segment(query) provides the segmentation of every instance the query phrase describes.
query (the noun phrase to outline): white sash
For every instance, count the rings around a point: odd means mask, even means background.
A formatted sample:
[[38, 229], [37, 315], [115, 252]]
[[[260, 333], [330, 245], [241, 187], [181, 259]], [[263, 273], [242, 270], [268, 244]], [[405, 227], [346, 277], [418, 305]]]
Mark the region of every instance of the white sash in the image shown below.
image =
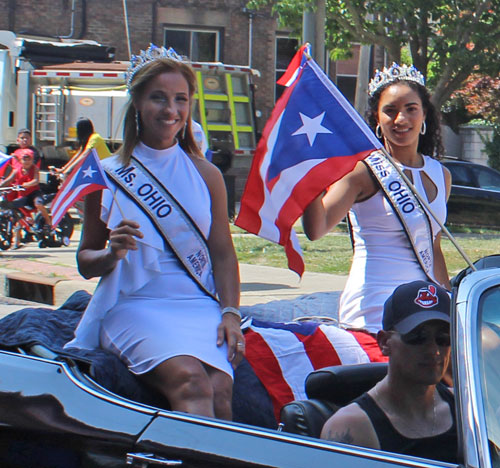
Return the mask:
[[433, 237], [430, 220], [424, 208], [393, 165], [380, 151], [375, 151], [368, 156], [364, 161], [373, 173], [382, 189], [384, 194], [398, 217], [409, 240], [410, 244], [419, 263], [425, 273], [431, 281], [435, 282], [433, 267], [434, 263], [433, 252]]
[[140, 209], [145, 213], [164, 240], [170, 247], [184, 268], [198, 285], [210, 296], [217, 300], [208, 245], [204, 236], [186, 211], [151, 172], [136, 158], [132, 155], [130, 165], [112, 169], [105, 168], [107, 174]]

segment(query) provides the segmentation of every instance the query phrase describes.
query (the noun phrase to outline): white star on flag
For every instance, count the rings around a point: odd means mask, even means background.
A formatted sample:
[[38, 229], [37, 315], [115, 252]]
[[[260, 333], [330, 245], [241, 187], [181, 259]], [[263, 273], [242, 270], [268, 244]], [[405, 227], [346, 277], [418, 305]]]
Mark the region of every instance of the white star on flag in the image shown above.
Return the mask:
[[293, 136], [303, 134], [307, 135], [310, 146], [313, 146], [316, 137], [318, 133], [328, 134], [332, 134], [332, 132], [326, 128], [321, 125], [326, 112], [323, 112], [319, 115], [317, 117], [311, 118], [299, 112], [303, 125], [296, 131], [291, 135]]
[[98, 172], [97, 171], [92, 169], [92, 168], [90, 165], [88, 168], [82, 171], [82, 172], [84, 175], [84, 177], [88, 177], [92, 178], [94, 173]]

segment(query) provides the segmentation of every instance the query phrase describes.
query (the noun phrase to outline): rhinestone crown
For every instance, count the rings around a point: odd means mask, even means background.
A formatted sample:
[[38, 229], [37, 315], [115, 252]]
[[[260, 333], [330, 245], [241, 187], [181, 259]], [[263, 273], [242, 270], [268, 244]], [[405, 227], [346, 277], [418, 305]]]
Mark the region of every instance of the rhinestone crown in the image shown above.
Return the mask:
[[178, 61], [183, 61], [183, 57], [176, 53], [174, 49], [171, 47], [167, 49], [163, 46], [159, 47], [151, 43], [150, 46], [144, 51], [142, 49], [139, 55], [132, 55], [129, 66], [126, 73], [126, 83], [128, 88], [130, 89], [131, 83], [136, 73], [146, 65], [151, 62], [159, 59], [166, 58]]
[[401, 66], [395, 63], [393, 63], [390, 68], [384, 67], [383, 71], [377, 70], [375, 75], [369, 83], [368, 88], [368, 92], [370, 96], [373, 96], [377, 91], [379, 89], [385, 85], [394, 81], [399, 80], [413, 81], [423, 86], [425, 85], [425, 80], [423, 76], [413, 65], [409, 66], [405, 65]]

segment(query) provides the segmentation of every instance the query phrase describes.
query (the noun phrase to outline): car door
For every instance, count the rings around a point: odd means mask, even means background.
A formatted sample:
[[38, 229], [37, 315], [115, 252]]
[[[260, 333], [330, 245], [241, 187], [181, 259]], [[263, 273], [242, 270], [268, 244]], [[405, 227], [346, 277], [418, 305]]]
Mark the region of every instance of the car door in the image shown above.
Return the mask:
[[457, 340], [455, 350], [454, 360], [457, 377], [456, 395], [459, 412], [463, 415], [460, 421], [462, 426], [464, 462], [466, 467], [495, 468], [500, 467], [500, 292], [500, 268], [491, 268], [471, 273], [462, 280], [457, 292], [455, 322]]
[[466, 225], [477, 224], [477, 218], [482, 213], [483, 195], [477, 188], [476, 181], [472, 172], [470, 165], [461, 163], [445, 163], [445, 166], [450, 170], [452, 177], [452, 185], [450, 197], [447, 205], [448, 211], [447, 222], [451, 224]]
[[428, 467], [451, 467], [455, 465], [416, 458], [332, 442], [250, 426], [172, 412], [161, 412], [141, 436], [133, 453], [129, 454], [132, 466], [152, 467], [157, 466], [179, 466], [193, 468], [238, 468], [249, 467], [312, 468], [328, 467], [349, 468]]

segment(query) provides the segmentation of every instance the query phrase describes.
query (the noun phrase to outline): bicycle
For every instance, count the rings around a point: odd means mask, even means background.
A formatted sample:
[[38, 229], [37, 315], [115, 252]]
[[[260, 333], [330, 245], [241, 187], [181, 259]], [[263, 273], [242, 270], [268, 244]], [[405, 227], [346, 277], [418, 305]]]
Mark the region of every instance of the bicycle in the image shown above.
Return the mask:
[[[68, 246], [74, 229], [74, 222], [68, 212], [53, 230], [47, 225], [42, 215], [33, 207], [24, 207], [16, 208], [12, 206], [12, 202], [5, 200], [5, 194], [15, 191], [19, 192], [25, 190], [21, 187], [10, 186], [10, 187], [0, 188], [0, 194], [3, 196], [0, 205], [3, 209], [0, 213], [0, 250], [7, 250], [12, 246], [14, 236], [18, 229], [22, 230], [20, 242], [26, 243], [37, 241], [40, 248], [53, 247]], [[42, 195], [44, 206], [51, 202], [55, 195], [51, 193]]]

